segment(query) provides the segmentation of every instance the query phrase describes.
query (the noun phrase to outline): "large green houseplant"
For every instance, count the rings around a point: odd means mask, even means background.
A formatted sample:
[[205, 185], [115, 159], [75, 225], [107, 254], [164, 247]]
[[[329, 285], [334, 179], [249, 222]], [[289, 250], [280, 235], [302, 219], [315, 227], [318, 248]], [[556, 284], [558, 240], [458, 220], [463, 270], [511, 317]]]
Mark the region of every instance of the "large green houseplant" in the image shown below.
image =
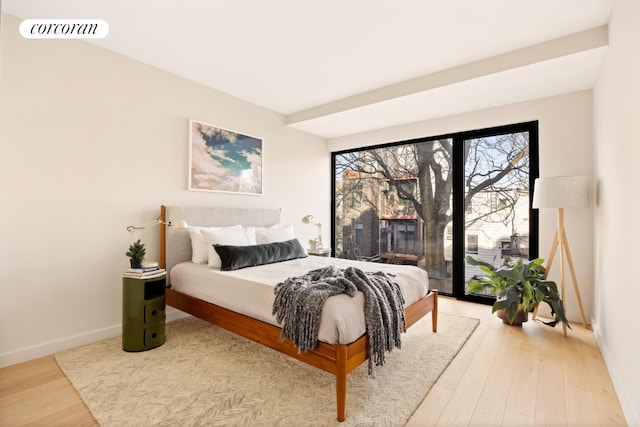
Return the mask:
[[514, 320], [519, 311], [527, 313], [537, 305], [544, 302], [550, 307], [553, 320], [544, 323], [553, 327], [559, 322], [563, 322], [570, 328], [569, 324], [565, 316], [563, 303], [559, 295], [556, 283], [546, 279], [546, 270], [542, 264], [544, 260], [540, 258], [532, 260], [519, 259], [515, 260], [505, 256], [502, 266], [498, 267], [467, 255], [466, 262], [481, 269], [484, 274], [473, 276], [468, 283], [467, 294], [474, 293], [481, 293], [486, 290], [497, 297], [492, 309], [492, 313], [503, 311], [508, 324], [514, 324]]

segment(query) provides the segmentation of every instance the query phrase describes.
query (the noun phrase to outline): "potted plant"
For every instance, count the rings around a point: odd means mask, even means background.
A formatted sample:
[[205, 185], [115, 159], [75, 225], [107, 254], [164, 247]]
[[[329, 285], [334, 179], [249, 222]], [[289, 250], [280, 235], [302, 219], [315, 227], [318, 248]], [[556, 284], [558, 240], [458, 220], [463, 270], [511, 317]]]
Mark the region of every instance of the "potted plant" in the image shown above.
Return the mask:
[[502, 266], [496, 267], [489, 263], [467, 256], [465, 260], [468, 264], [479, 267], [483, 271], [484, 275], [475, 275], [470, 279], [466, 293], [480, 293], [485, 290], [489, 290], [492, 295], [496, 295], [497, 299], [493, 305], [492, 312], [498, 312], [498, 316], [506, 323], [515, 325], [523, 323], [517, 320], [518, 312], [525, 320], [528, 316], [528, 312], [540, 303], [544, 302], [550, 306], [553, 320], [544, 324], [554, 327], [558, 322], [563, 322], [570, 328], [569, 324], [565, 316], [563, 303], [558, 293], [557, 285], [554, 281], [546, 280], [546, 271], [542, 264], [544, 260], [540, 258], [532, 260], [517, 259], [513, 260], [509, 257], [505, 257]]
[[319, 239], [317, 238], [313, 238], [315, 239], [309, 239], [309, 249], [312, 251], [314, 251], [318, 249]]
[[129, 250], [125, 254], [130, 258], [130, 262], [131, 268], [142, 268], [142, 261], [145, 255], [146, 251], [144, 244], [139, 239], [129, 246]]

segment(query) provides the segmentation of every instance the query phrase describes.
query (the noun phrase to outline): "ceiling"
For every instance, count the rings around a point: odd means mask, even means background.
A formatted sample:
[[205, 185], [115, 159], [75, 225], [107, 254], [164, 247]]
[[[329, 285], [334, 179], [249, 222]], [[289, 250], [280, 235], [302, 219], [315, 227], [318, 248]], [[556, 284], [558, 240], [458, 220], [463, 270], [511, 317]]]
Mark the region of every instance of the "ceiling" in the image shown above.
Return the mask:
[[69, 18], [104, 19], [109, 25], [109, 36], [91, 43], [282, 114], [287, 125], [327, 138], [337, 137], [516, 102], [592, 88], [606, 50], [606, 25], [614, 0], [547, 0], [525, 1], [503, 0], [406, 0], [400, 1], [356, 0], [138, 0], [2, 0], [2, 12], [21, 18]]

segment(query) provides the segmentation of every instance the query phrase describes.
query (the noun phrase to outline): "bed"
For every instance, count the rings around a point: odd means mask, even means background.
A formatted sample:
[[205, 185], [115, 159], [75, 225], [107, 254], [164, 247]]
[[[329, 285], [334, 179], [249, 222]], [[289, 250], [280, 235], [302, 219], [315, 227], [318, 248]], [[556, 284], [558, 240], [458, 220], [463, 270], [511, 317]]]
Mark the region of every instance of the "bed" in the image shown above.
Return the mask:
[[[347, 295], [337, 295], [329, 298], [323, 311], [318, 344], [314, 350], [303, 353], [288, 339], [281, 340], [281, 329], [270, 312], [268, 304], [273, 301], [273, 285], [282, 278], [295, 275], [307, 268], [335, 263], [340, 267], [351, 261], [330, 258], [310, 257], [228, 272], [220, 272], [205, 265], [196, 265], [192, 262], [192, 244], [188, 229], [176, 229], [161, 225], [161, 267], [168, 271], [166, 302], [171, 306], [332, 374], [336, 376], [336, 391], [337, 421], [345, 421], [347, 375], [368, 359], [368, 339], [363, 326], [346, 307]], [[280, 209], [165, 206], [161, 207], [160, 220], [164, 223], [184, 219], [190, 226], [207, 227], [231, 227], [240, 224], [246, 227], [270, 227], [280, 224]], [[437, 332], [437, 290], [428, 290], [426, 274], [422, 273], [425, 281], [423, 294], [414, 294], [405, 305], [405, 326], [409, 327], [428, 313], [432, 313], [432, 331]], [[225, 288], [237, 289], [236, 283], [244, 284], [251, 288], [251, 297], [243, 296], [241, 304], [237, 304], [232, 295], [225, 295], [208, 285], [204, 294], [198, 290], [197, 282], [202, 280], [223, 285], [227, 281], [235, 280], [234, 285]], [[395, 269], [393, 274], [419, 274], [417, 268], [368, 263], [365, 267], [378, 270]], [[333, 310], [342, 318], [335, 321], [341, 328], [329, 323], [330, 316], [325, 314], [325, 310]], [[345, 323], [356, 327], [345, 328]], [[403, 289], [403, 294], [412, 292]]]

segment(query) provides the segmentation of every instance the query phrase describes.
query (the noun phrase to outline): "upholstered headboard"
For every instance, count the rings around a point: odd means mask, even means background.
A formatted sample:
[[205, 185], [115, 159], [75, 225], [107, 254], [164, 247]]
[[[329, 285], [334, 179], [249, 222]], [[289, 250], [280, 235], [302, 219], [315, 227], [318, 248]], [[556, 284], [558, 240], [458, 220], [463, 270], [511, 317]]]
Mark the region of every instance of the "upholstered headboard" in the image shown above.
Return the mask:
[[[280, 224], [281, 218], [281, 209], [255, 208], [229, 208], [206, 206], [187, 207], [183, 206], [166, 206], [162, 205], [160, 219], [167, 223], [177, 220], [185, 220], [189, 226], [221, 227], [230, 226], [239, 224], [245, 226], [265, 227]], [[172, 267], [178, 263], [191, 260], [191, 243], [188, 229], [175, 229], [161, 225], [161, 266], [169, 272]]]

